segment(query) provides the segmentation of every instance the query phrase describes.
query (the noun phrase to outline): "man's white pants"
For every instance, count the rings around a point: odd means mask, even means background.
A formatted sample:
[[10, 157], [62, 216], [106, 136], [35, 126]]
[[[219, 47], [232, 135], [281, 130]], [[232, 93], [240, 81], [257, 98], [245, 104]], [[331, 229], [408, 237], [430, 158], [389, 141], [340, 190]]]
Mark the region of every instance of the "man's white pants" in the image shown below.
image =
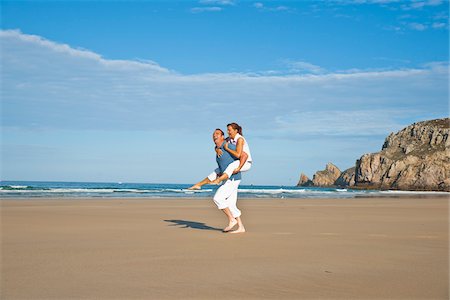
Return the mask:
[[241, 215], [241, 211], [237, 207], [237, 201], [238, 187], [241, 181], [242, 180], [232, 180], [228, 179], [223, 185], [221, 185], [218, 189], [215, 194], [213, 199], [218, 208], [221, 209], [229, 208], [232, 215], [235, 219]]

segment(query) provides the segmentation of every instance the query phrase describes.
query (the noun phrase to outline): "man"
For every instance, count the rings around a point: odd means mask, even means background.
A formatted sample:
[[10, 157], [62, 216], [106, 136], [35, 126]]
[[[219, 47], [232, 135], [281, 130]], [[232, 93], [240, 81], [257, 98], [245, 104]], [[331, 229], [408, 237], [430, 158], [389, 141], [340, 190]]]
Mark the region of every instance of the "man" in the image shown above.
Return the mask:
[[[241, 219], [241, 212], [237, 207], [237, 197], [238, 187], [241, 181], [241, 175], [240, 172], [233, 175], [225, 181], [225, 183], [219, 187], [215, 194], [213, 199], [218, 208], [224, 212], [228, 219], [228, 226], [223, 229], [224, 232], [237, 233], [241, 233], [245, 232], [245, 229]], [[223, 130], [217, 129], [213, 133], [213, 140], [217, 148], [222, 150], [222, 154], [220, 157], [216, 154], [216, 161], [218, 165], [218, 169], [217, 169], [207, 177], [188, 189], [200, 189], [203, 185], [211, 183], [223, 173], [229, 164], [235, 160], [223, 147], [225, 143]], [[234, 150], [235, 145], [229, 145], [228, 147]], [[230, 231], [237, 225], [239, 226], [235, 231]]]

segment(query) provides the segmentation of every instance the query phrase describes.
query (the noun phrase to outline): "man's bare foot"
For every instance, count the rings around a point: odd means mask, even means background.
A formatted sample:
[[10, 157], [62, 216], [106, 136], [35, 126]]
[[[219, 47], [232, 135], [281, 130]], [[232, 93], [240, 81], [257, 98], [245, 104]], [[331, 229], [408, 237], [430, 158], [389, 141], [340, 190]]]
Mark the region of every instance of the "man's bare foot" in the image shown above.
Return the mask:
[[246, 232], [245, 228], [243, 227], [239, 227], [239, 228], [233, 231], [228, 232], [230, 233], [242, 233]]
[[200, 190], [201, 188], [201, 186], [195, 185], [192, 186], [187, 189], [190, 190]]
[[233, 219], [233, 221], [230, 221], [228, 226], [223, 229], [223, 232], [228, 232], [237, 224], [239, 223], [237, 221]]

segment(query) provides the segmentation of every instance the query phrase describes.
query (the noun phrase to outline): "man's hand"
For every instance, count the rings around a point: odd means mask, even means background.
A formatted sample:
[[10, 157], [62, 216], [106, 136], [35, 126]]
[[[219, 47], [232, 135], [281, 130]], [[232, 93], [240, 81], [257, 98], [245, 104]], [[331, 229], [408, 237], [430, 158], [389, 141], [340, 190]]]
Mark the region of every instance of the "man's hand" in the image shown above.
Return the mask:
[[220, 158], [221, 157], [223, 153], [221, 149], [217, 148], [215, 150], [218, 157]]

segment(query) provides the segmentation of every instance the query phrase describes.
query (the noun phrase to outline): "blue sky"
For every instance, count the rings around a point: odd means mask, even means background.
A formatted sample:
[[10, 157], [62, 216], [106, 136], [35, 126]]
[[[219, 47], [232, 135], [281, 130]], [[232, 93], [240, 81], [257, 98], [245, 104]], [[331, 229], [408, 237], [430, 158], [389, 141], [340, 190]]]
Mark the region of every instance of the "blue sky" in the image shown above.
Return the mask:
[[448, 1], [343, 0], [338, 1], [228, 1], [203, 0], [199, 1], [1, 1], [2, 161], [1, 180], [120, 181], [124, 182], [191, 183], [203, 178], [215, 165], [211, 134], [213, 129], [234, 121], [242, 125], [255, 161], [254, 168], [243, 177], [246, 184], [295, 185], [301, 171], [310, 176], [331, 161], [343, 170], [350, 167], [363, 153], [379, 151], [386, 136], [414, 122], [448, 116]]

